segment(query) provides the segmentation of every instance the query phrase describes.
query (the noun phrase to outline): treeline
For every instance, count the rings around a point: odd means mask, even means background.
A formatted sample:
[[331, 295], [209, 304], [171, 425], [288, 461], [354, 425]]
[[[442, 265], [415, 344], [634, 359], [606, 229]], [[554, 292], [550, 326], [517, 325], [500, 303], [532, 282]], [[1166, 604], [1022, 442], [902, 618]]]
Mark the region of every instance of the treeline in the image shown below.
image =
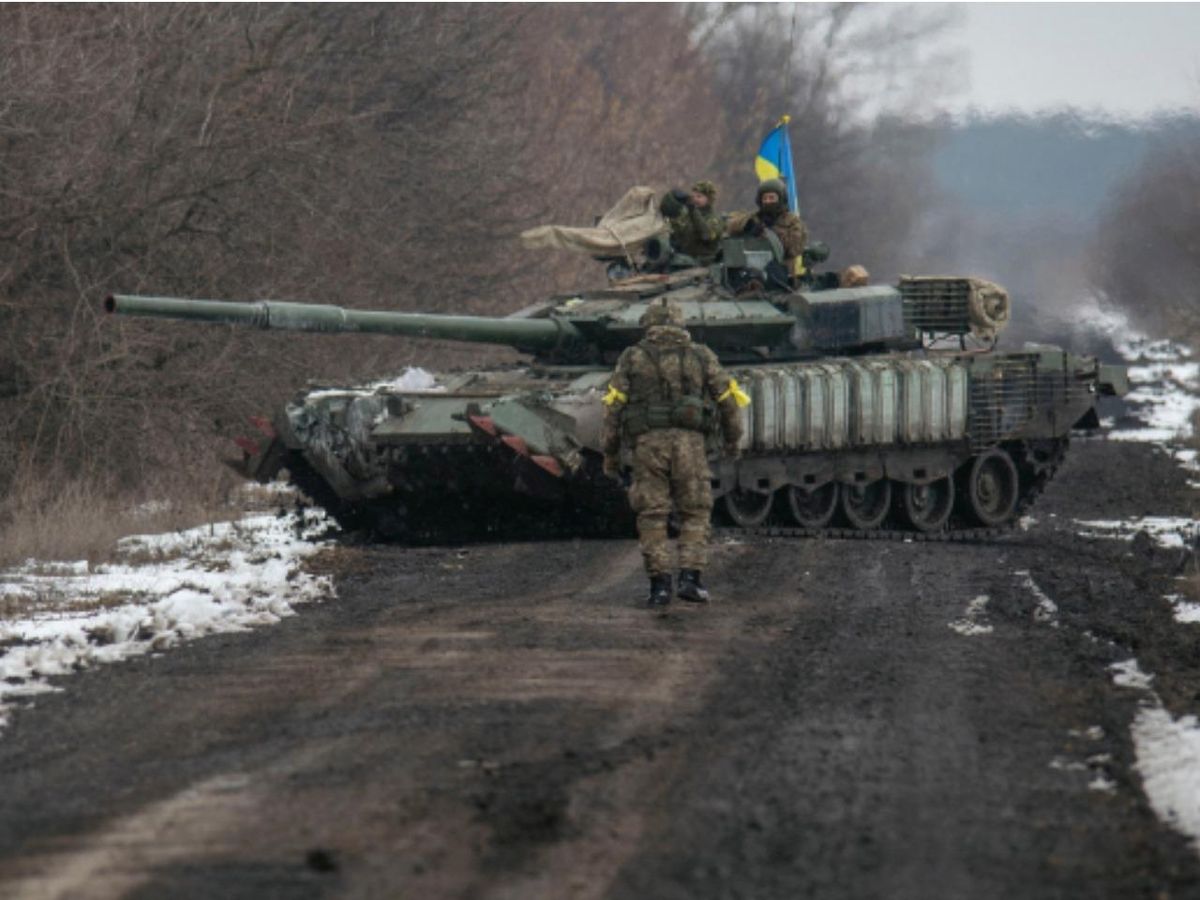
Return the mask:
[[[366, 307], [503, 314], [557, 288], [599, 276], [575, 260], [523, 253], [515, 235], [543, 222], [587, 224], [635, 183], [666, 187], [708, 175], [722, 187], [721, 208], [744, 206], [753, 193], [752, 156], [763, 134], [783, 111], [792, 115], [802, 207], [812, 232], [835, 246], [835, 264], [859, 260], [883, 275], [898, 271], [930, 186], [928, 133], [862, 110], [869, 102], [894, 111], [931, 94], [952, 65], [929, 50], [948, 23], [943, 12], [847, 5], [762, 6], [156, 5], [0, 6], [0, 493], [31, 482], [85, 481], [119, 493], [160, 477], [188, 485], [211, 478], [218, 451], [248, 413], [271, 410], [312, 376], [335, 380], [390, 373], [444, 351], [372, 338], [321, 338], [103, 319], [100, 299], [112, 291], [233, 299], [276, 297]], [[911, 96], [863, 96], [864, 76], [884, 71]]]

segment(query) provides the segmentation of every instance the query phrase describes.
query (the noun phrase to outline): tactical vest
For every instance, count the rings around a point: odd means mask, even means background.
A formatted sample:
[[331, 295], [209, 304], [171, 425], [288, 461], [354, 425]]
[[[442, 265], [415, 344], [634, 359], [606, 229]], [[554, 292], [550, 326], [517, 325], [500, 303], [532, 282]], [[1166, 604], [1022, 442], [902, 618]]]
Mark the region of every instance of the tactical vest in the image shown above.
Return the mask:
[[[654, 371], [654, 378], [647, 387], [638, 378], [636, 398], [630, 401], [623, 413], [622, 423], [626, 436], [632, 439], [652, 430], [674, 428], [704, 432], [708, 426], [706, 406], [703, 395], [703, 365], [694, 349], [688, 345], [666, 348], [643, 342], [637, 348], [649, 358]], [[681, 383], [677, 389], [664, 375], [662, 367], [663, 357], [669, 355], [678, 358]], [[695, 360], [700, 379], [693, 378], [686, 363], [689, 358]]]

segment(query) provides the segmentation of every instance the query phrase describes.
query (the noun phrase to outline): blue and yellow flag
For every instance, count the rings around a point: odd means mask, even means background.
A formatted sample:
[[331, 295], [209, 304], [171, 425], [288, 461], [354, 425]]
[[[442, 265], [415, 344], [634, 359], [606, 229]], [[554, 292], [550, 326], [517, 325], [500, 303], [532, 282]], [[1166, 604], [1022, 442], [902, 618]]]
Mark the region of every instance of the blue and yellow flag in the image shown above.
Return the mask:
[[792, 151], [787, 127], [791, 117], [784, 115], [776, 126], [763, 140], [755, 160], [755, 170], [760, 182], [773, 178], [781, 178], [787, 187], [789, 210], [798, 214], [798, 202], [792, 158]]

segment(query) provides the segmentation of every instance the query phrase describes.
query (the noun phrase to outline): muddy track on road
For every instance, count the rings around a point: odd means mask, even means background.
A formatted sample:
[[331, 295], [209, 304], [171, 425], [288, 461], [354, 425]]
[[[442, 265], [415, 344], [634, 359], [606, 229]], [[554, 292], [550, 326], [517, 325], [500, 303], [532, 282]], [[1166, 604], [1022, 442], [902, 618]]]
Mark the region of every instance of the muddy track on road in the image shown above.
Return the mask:
[[1113, 684], [1109, 665], [1136, 655], [1175, 716], [1195, 712], [1200, 692], [1200, 639], [1174, 620], [1165, 599], [1188, 560], [1180, 551], [1080, 536], [1072, 520], [1189, 513], [1193, 495], [1169, 458], [1147, 446], [1087, 443], [1077, 446], [1035, 510], [1036, 523], [999, 540], [970, 545], [759, 538], [718, 542], [709, 578], [717, 603], [654, 614], [637, 605], [644, 586], [633, 541], [586, 541], [446, 548], [346, 547], [337, 554], [339, 597], [262, 632], [205, 639], [168, 654], [74, 676], [68, 689], [18, 713], [0, 741], [0, 897], [921, 897], [1200, 897], [1200, 856], [1152, 813], [1142, 790], [1129, 731], [1140, 697]]

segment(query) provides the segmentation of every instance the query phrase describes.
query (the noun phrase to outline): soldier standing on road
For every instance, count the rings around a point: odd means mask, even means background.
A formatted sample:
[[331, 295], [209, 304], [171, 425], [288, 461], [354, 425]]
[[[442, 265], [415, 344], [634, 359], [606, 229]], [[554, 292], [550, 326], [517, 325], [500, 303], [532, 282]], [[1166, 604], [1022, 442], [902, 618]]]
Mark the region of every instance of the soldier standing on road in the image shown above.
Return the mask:
[[807, 229], [800, 217], [788, 209], [787, 187], [781, 179], [769, 179], [760, 183], [756, 195], [757, 213], [742, 212], [731, 214], [726, 232], [730, 235], [750, 234], [757, 236], [762, 235], [765, 228], [770, 228], [778, 237], [784, 249], [784, 264], [790, 277], [802, 274], [802, 255], [807, 243]]
[[660, 202], [660, 210], [669, 221], [671, 245], [681, 253], [694, 257], [699, 262], [707, 264], [715, 258], [724, 232], [724, 225], [715, 208], [716, 186], [712, 181], [702, 180], [692, 185], [690, 193], [679, 188], [664, 194]]
[[628, 498], [637, 516], [639, 540], [650, 583], [648, 606], [665, 606], [671, 601], [673, 569], [666, 522], [674, 504], [679, 520], [678, 561], [678, 596], [685, 601], [706, 603], [710, 597], [701, 580], [706, 563], [712, 504], [710, 470], [705, 451], [706, 411], [717, 405], [725, 456], [737, 457], [742, 431], [738, 408], [749, 404], [749, 399], [723, 370], [715, 354], [703, 344], [694, 344], [683, 325], [683, 313], [677, 305], [664, 297], [649, 307], [639, 321], [647, 330], [643, 340], [621, 353], [605, 401], [604, 473], [617, 476], [622, 446], [632, 449], [633, 479]]

